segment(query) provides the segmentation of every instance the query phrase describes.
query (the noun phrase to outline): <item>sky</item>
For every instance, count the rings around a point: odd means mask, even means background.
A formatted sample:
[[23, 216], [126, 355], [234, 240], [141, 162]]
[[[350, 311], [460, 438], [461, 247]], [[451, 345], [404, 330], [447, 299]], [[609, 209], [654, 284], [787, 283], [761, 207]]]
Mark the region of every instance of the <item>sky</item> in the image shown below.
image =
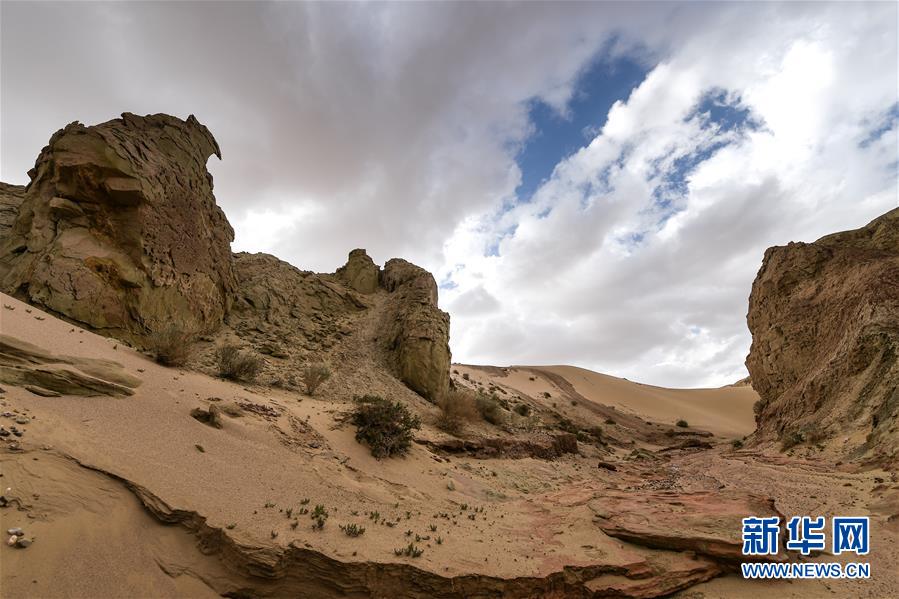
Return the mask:
[[353, 248], [364, 247], [378, 264], [401, 256], [432, 271], [440, 286], [440, 306], [450, 313], [453, 361], [486, 364], [572, 364], [647, 383], [681, 387], [724, 385], [746, 376], [744, 362], [751, 340], [746, 324], [747, 299], [766, 248], [860, 226], [899, 204], [898, 3], [890, 2], [375, 3], [228, 2], [24, 3], [0, 2], [0, 180], [20, 184], [52, 133], [73, 120], [93, 125], [127, 112], [196, 115], [216, 136], [224, 159], [210, 158], [216, 197], [236, 231], [234, 251], [265, 251], [310, 271], [333, 272]]

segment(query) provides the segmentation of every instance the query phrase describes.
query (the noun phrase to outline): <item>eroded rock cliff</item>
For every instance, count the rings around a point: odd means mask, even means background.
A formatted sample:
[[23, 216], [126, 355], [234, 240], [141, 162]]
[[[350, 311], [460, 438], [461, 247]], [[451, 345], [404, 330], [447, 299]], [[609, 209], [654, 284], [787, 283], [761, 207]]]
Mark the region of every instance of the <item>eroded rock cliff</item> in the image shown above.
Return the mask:
[[214, 329], [221, 323], [236, 285], [230, 250], [233, 231], [212, 194], [212, 179], [205, 167], [208, 156], [221, 153], [210, 131], [191, 115], [186, 121], [166, 115], [137, 116], [126, 112], [121, 118], [90, 127], [75, 122], [56, 132], [38, 157], [13, 225], [0, 244], [0, 287], [31, 302], [99, 330], [126, 337], [138, 337], [173, 322], [198, 332]]
[[756, 410], [760, 438], [779, 439], [785, 447], [801, 444], [833, 445], [838, 451], [895, 463], [899, 449], [899, 209], [893, 209], [861, 229], [829, 235], [813, 243], [794, 243], [768, 249], [750, 296], [748, 323], [754, 341], [746, 361], [753, 385], [761, 397]]
[[448, 390], [451, 355], [448, 344], [449, 336], [449, 315], [437, 307], [437, 286], [433, 276], [429, 272], [402, 259], [393, 259], [387, 262], [381, 275], [381, 283], [391, 295], [388, 312], [382, 323], [382, 342], [390, 353], [390, 362], [400, 378], [414, 390], [432, 401], [436, 401]]

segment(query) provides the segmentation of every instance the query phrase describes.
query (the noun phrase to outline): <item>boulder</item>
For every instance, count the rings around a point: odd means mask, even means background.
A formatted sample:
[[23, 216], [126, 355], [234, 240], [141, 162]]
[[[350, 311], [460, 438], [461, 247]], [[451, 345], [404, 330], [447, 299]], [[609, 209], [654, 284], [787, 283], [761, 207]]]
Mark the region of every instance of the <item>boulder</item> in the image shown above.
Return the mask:
[[373, 293], [378, 289], [379, 281], [380, 269], [367, 254], [365, 249], [354, 249], [349, 254], [348, 260], [346, 264], [338, 269], [336, 274], [347, 286], [356, 291], [365, 294], [369, 294]]
[[386, 263], [380, 278], [381, 285], [390, 293], [379, 335], [381, 342], [388, 352], [390, 365], [400, 379], [412, 389], [434, 403], [447, 392], [449, 387], [451, 356], [449, 346], [449, 315], [439, 309], [437, 302], [437, 286], [434, 277], [427, 271], [402, 259], [392, 259]]
[[[75, 122], [56, 132], [37, 158], [12, 226], [0, 241], [0, 288], [22, 299], [109, 334], [137, 339], [164, 326], [174, 325], [199, 332], [217, 329], [228, 309], [230, 295], [236, 287], [230, 248], [234, 233], [212, 194], [212, 179], [205, 166], [209, 155], [221, 156], [217, 143], [206, 127], [191, 116], [185, 121], [165, 114], [138, 116], [126, 113], [119, 119], [88, 127]], [[11, 210], [7, 200], [0, 200], [0, 233]], [[10, 185], [0, 189], [0, 197], [9, 197]]]
[[899, 454], [899, 245], [899, 209], [893, 209], [860, 229], [826, 236], [813, 243], [794, 243], [768, 249], [750, 295], [748, 321], [753, 343], [746, 361], [753, 387], [761, 398], [756, 408], [759, 439], [779, 439], [786, 446], [807, 443], [830, 445], [847, 454], [895, 463]]

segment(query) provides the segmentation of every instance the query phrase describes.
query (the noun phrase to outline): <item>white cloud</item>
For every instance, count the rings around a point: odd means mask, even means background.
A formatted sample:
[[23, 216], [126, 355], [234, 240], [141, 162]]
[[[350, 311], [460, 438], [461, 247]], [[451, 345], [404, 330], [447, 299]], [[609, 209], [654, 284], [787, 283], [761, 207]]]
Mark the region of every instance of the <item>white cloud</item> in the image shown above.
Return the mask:
[[[749, 288], [765, 247], [858, 225], [896, 204], [896, 128], [862, 145], [885, 122], [897, 97], [897, 5], [888, 3], [517, 3], [2, 3], [0, 91], [2, 180], [19, 183], [52, 132], [74, 119], [95, 124], [123, 112], [194, 114], [216, 134], [225, 159], [210, 161], [219, 200], [236, 230], [235, 249], [268, 250], [302, 268], [333, 271], [354, 247], [367, 247], [377, 262], [399, 255], [436, 271], [443, 305], [452, 311], [452, 344], [456, 360], [492, 363], [575, 363], [640, 380], [668, 384], [718, 384], [740, 378], [749, 341], [744, 319]], [[536, 97], [566, 115], [578, 73], [611, 41], [613, 54], [637, 55], [651, 70], [644, 82], [589, 130], [595, 138], [561, 164], [528, 204], [514, 204], [514, 191], [521, 179], [515, 155], [533, 132], [527, 104]], [[742, 132], [717, 130], [691, 111], [711, 89], [723, 89], [765, 123], [762, 129]], [[724, 142], [729, 142], [680, 180], [669, 171]]]

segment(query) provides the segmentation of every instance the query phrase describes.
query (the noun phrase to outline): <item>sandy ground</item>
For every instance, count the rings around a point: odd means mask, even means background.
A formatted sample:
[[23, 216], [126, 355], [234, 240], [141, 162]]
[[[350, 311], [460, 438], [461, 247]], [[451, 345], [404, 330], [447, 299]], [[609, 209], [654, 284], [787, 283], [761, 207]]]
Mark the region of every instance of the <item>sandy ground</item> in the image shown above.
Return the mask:
[[[441, 456], [416, 443], [407, 458], [377, 461], [355, 441], [352, 428], [339, 422], [348, 405], [324, 395], [312, 398], [281, 390], [235, 384], [194, 372], [160, 367], [140, 353], [3, 296], [1, 301], [15, 310], [0, 309], [0, 332], [61, 354], [114, 360], [142, 381], [134, 397], [39, 397], [9, 384], [0, 398], [1, 409], [30, 416], [21, 451], [0, 450], [1, 485], [21, 508], [0, 510], [3, 527], [20, 526], [37, 538], [29, 549], [1, 548], [0, 594], [5, 597], [201, 597], [235, 588], [227, 564], [198, 550], [196, 538], [183, 526], [164, 526], [142, 509], [132, 490], [145, 490], [157, 511], [201, 514], [207, 526], [260, 556], [291, 546], [312, 549], [345, 564], [365, 562], [404, 562], [444, 576], [472, 573], [504, 577], [545, 576], [566, 566], [632, 563], [681, 555], [649, 549], [608, 537], [592, 526], [587, 502], [609, 488], [639, 488], [642, 475], [596, 469], [595, 460], [577, 454], [551, 461], [527, 458], [486, 460]], [[897, 514], [895, 476], [881, 472], [833, 474], [832, 466], [770, 462], [763, 456], [719, 451], [685, 455], [659, 466], [676, 487], [688, 490], [728, 485], [774, 496], [785, 514], [794, 509], [844, 510], [871, 515], [880, 523]], [[620, 402], [620, 408], [670, 423], [684, 417], [694, 427], [708, 422], [718, 435], [735, 436], [751, 431], [751, 390], [732, 388], [699, 392], [658, 389], [566, 367], [554, 367], [548, 371], [565, 377], [587, 401]], [[779, 596], [816, 597], [831, 593], [821, 582], [760, 584], [729, 576], [692, 588], [693, 597], [751, 597], [764, 587]], [[871, 597], [896, 596], [896, 527], [875, 525], [876, 547], [890, 547], [876, 557], [875, 579], [852, 587], [833, 585], [835, 592]], [[523, 367], [510, 373], [454, 367], [488, 383], [507, 385], [539, 402], [562, 402], [564, 392], [552, 377]], [[190, 417], [190, 410], [212, 404], [256, 406], [215, 430]], [[324, 530], [314, 532], [308, 515], [297, 515], [319, 503], [330, 513]], [[394, 557], [393, 550], [414, 541], [425, 553], [419, 558]], [[337, 526], [352, 523], [366, 527], [363, 537], [347, 537]], [[116, 478], [78, 466], [77, 462], [128, 481], [132, 491]], [[427, 425], [421, 436], [439, 438], [441, 434]], [[875, 478], [888, 481], [878, 492]], [[566, 403], [565, 410], [583, 409]]]

